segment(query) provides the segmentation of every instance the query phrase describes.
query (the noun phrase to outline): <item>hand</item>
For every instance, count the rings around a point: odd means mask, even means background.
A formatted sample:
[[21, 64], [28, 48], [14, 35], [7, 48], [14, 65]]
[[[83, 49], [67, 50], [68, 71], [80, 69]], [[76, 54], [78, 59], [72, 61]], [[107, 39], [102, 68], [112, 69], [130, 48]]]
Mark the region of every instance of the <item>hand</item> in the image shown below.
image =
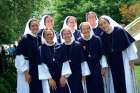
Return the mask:
[[61, 76], [60, 81], [61, 87], [64, 87], [66, 83], [65, 78], [64, 76]]
[[101, 70], [101, 74], [102, 76], [106, 76], [107, 72], [107, 68], [102, 68]]
[[29, 85], [31, 81], [31, 75], [30, 77], [29, 71], [25, 71], [24, 73], [25, 77], [25, 79], [28, 83]]
[[55, 80], [51, 79], [49, 79], [49, 84], [52, 89], [52, 90], [56, 90], [57, 87], [56, 84]]
[[83, 46], [83, 49], [86, 50], [86, 46]]
[[134, 69], [135, 66], [133, 61], [129, 61], [130, 68], [133, 69]]
[[85, 81], [86, 79], [86, 77], [84, 76], [82, 76], [82, 81]]

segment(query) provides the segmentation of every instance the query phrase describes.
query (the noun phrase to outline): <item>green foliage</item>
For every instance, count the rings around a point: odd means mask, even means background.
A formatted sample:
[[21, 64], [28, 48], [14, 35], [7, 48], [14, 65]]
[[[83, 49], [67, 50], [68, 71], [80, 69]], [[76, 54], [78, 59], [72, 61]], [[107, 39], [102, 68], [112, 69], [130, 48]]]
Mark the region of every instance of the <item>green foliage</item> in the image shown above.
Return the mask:
[[[140, 89], [140, 82], [139, 84], [140, 80], [140, 65], [137, 65], [135, 68], [136, 73], [136, 77], [139, 90]], [[140, 91], [139, 91], [139, 92], [140, 92]]]
[[0, 23], [1, 21], [0, 28], [0, 44], [5, 43], [13, 43], [16, 39], [18, 35], [20, 35], [23, 30], [24, 30], [25, 24], [28, 18], [30, 18], [32, 13], [33, 5], [32, 0], [1, 0], [0, 3], [0, 13], [1, 11], [0, 18]]
[[[88, 11], [93, 11], [97, 13], [98, 16], [104, 15], [108, 15], [110, 16], [119, 23], [123, 22], [122, 20], [123, 17], [122, 16], [119, 9], [122, 3], [124, 3], [128, 5], [132, 5], [131, 4], [140, 2], [140, 1], [136, 0], [56, 0], [52, 2], [52, 6], [51, 10], [54, 16], [55, 20], [55, 29], [58, 31], [60, 31], [61, 28], [64, 20], [66, 16], [72, 15], [76, 17], [77, 17], [78, 23], [79, 24], [83, 21], [85, 21], [85, 13], [90, 12]], [[124, 22], [126, 24], [128, 24], [128, 22]]]
[[0, 93], [11, 93], [16, 90], [16, 71], [15, 67], [13, 63], [8, 63], [8, 67], [6, 71], [4, 73], [0, 74]]
[[7, 90], [5, 86], [2, 85], [4, 84], [0, 84], [0, 92], [3, 93], [9, 93], [9, 91]]
[[[133, 4], [140, 3], [140, 1], [138, 0], [0, 0], [0, 24], [0, 44], [7, 43], [12, 43], [23, 33], [25, 26], [26, 23], [29, 18], [34, 17], [39, 19], [45, 14], [51, 14], [54, 16], [55, 22], [55, 29], [56, 31], [60, 31], [61, 28], [64, 20], [66, 16], [72, 15], [76, 17], [77, 17], [78, 22], [78, 26], [82, 21], [85, 21], [85, 13], [91, 11], [97, 12], [98, 16], [103, 15], [108, 15], [112, 17], [115, 20], [120, 23], [121, 22], [128, 24], [129, 21], [123, 21], [124, 17], [120, 12], [120, 10], [119, 10], [122, 4], [126, 4], [129, 6]], [[133, 19], [139, 16], [140, 13], [134, 12], [136, 13], [134, 18], [132, 16], [131, 22]]]
[[0, 79], [0, 92], [3, 93], [7, 93], [12, 92], [11, 86], [9, 82], [7, 81], [2, 77]]
[[106, 0], [69, 0], [71, 1], [65, 0], [60, 0], [62, 1], [56, 0], [53, 5], [55, 7], [52, 9], [55, 19], [56, 22], [55, 27], [57, 30], [58, 32], [61, 28], [63, 23], [63, 19], [64, 20], [66, 16], [71, 15], [76, 16], [78, 20], [78, 24], [79, 24], [83, 21], [85, 21], [85, 13], [91, 11], [92, 11], [96, 12], [99, 16], [103, 14], [104, 14], [108, 15], [112, 17], [118, 21], [120, 21], [118, 20], [122, 18], [121, 17], [119, 11], [119, 6], [121, 2], [113, 0], [112, 1]]
[[35, 0], [37, 1], [33, 0], [35, 1], [35, 4], [34, 9], [32, 14], [35, 18], [39, 18], [39, 19], [43, 16], [41, 15], [48, 14], [48, 12], [50, 8], [50, 4], [49, 0]]

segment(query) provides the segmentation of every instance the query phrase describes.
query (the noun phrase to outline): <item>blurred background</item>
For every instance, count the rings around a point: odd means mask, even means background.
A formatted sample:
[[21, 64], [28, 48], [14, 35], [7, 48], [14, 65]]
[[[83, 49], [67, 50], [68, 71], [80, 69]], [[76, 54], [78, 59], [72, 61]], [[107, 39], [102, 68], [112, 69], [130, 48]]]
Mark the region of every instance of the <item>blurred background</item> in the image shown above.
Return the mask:
[[[24, 31], [25, 25], [28, 19], [33, 17], [39, 19], [40, 21], [40, 19], [43, 15], [48, 14], [53, 16], [55, 21], [55, 31], [60, 31], [61, 28], [65, 17], [71, 15], [76, 17], [78, 21], [79, 26], [80, 22], [85, 21], [85, 16], [86, 12], [93, 11], [97, 13], [98, 17], [102, 15], [106, 15], [110, 16], [116, 21], [120, 24], [136, 39], [136, 43], [138, 50], [138, 54], [140, 57], [140, 0], [0, 0], [0, 93], [13, 93], [15, 92], [16, 84], [16, 71], [14, 67], [14, 63], [15, 51], [17, 44], [18, 41], [22, 35]], [[135, 61], [136, 67], [136, 75], [138, 83], [138, 87], [140, 88], [140, 59], [139, 59]]]

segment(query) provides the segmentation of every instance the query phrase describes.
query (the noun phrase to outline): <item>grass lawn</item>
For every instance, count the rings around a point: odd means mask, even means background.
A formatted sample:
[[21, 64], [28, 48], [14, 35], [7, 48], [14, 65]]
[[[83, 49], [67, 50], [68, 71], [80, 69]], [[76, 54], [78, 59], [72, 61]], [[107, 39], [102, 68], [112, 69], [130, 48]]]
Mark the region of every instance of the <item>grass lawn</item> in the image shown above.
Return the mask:
[[[136, 73], [137, 82], [139, 90], [140, 90], [140, 65], [135, 67]], [[139, 91], [139, 93], [140, 93], [140, 92]]]

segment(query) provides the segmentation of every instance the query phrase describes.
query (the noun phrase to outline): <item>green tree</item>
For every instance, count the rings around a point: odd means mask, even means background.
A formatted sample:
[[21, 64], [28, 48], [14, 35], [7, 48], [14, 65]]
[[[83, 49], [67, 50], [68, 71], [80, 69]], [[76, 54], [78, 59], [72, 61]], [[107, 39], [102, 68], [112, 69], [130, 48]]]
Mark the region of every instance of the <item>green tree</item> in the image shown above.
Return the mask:
[[30, 18], [32, 13], [33, 7], [33, 5], [32, 0], [1, 0], [0, 3], [0, 13], [1, 11], [0, 18], [0, 23], [1, 21], [0, 28], [0, 44], [7, 43], [12, 43], [16, 40], [17, 36], [19, 36], [24, 29], [26, 21]]
[[[34, 17], [39, 19], [45, 14], [50, 14], [54, 16], [55, 22], [55, 30], [59, 32], [62, 27], [63, 22], [65, 18], [65, 17], [71, 15], [77, 17], [78, 23], [79, 24], [83, 21], [85, 21], [85, 13], [91, 11], [97, 12], [98, 16], [103, 15], [108, 15], [112, 17], [115, 20], [120, 23], [121, 22], [127, 24], [131, 21], [123, 21], [126, 17], [128, 15], [124, 16], [120, 9], [121, 6], [122, 8], [122, 4], [127, 4], [125, 5], [129, 6], [133, 4], [138, 3], [140, 2], [139, 0], [0, 0], [0, 24], [0, 44], [5, 43], [13, 43], [16, 39], [19, 36], [23, 33], [25, 26], [26, 23], [29, 18]], [[134, 17], [132, 17], [132, 20], [138, 16], [139, 16], [139, 12], [138, 14], [137, 11]], [[133, 9], [133, 7], [130, 8]]]
[[85, 21], [85, 13], [91, 11], [92, 11], [96, 12], [99, 16], [103, 14], [109, 15], [110, 16], [117, 20], [121, 19], [121, 17], [119, 11], [119, 6], [121, 2], [120, 1], [112, 0], [113, 1], [105, 0], [69, 0], [71, 1], [65, 0], [55, 0], [55, 2], [53, 2], [53, 6], [52, 10], [54, 15], [55, 21], [55, 27], [57, 30], [58, 32], [61, 28], [63, 23], [63, 21], [66, 16], [72, 15], [76, 17], [77, 17], [78, 21], [78, 24], [82, 22], [83, 21]]
[[[121, 15], [120, 10], [120, 8], [123, 2], [124, 3], [128, 5], [133, 4], [131, 3], [136, 3], [140, 2], [140, 1], [136, 0], [53, 0], [52, 5], [51, 3], [52, 7], [51, 10], [54, 16], [55, 20], [55, 29], [58, 31], [60, 31], [61, 27], [62, 27], [63, 21], [64, 20], [66, 16], [72, 15], [76, 17], [77, 17], [78, 21], [78, 24], [82, 22], [83, 21], [85, 21], [85, 13], [91, 11], [92, 11], [96, 12], [98, 16], [104, 15], [108, 15], [110, 16], [119, 23], [124, 23], [122, 20], [125, 18]], [[129, 22], [125, 22], [125, 25], [126, 24], [130, 23]]]

